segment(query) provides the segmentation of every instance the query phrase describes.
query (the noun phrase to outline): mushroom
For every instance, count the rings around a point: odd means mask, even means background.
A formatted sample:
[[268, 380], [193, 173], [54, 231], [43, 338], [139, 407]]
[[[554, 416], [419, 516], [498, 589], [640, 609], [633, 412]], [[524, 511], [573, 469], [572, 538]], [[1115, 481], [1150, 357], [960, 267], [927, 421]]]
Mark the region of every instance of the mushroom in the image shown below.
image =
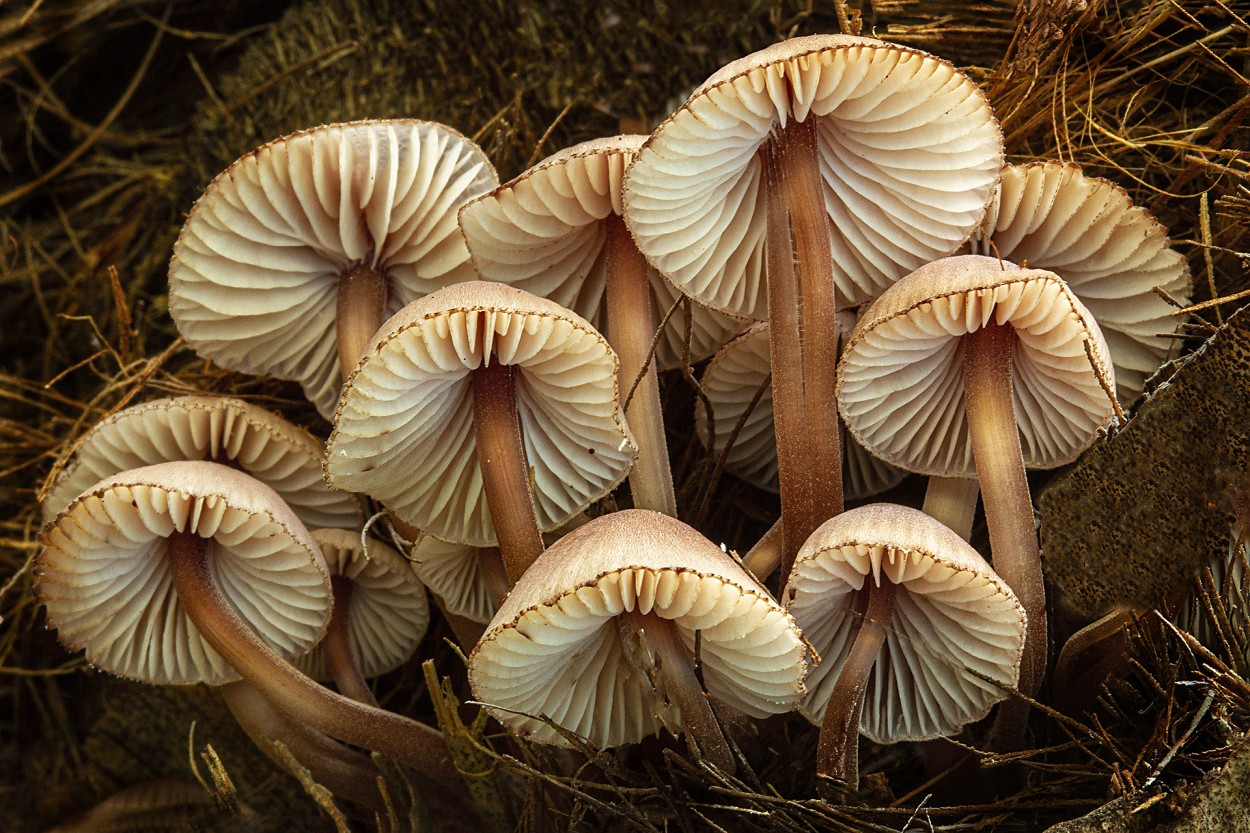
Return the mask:
[[821, 660], [808, 675], [809, 694], [800, 710], [821, 727], [818, 751], [818, 789], [827, 800], [858, 786], [858, 733], [882, 744], [943, 736], [983, 717], [1017, 680], [1026, 632], [1025, 612], [1009, 588], [970, 545], [952, 531], [918, 510], [887, 504], [874, 504], [850, 510], [822, 525], [802, 547], [782, 597]]
[[333, 595], [333, 612], [328, 623], [326, 636], [313, 650], [295, 660], [294, 665], [316, 680], [333, 678], [340, 692], [360, 702], [378, 705], [365, 680], [397, 668], [412, 656], [428, 627], [429, 611], [424, 587], [402, 555], [376, 540], [364, 545], [360, 533], [339, 529], [323, 529], [311, 532], [328, 565]]
[[420, 723], [343, 697], [316, 684], [283, 659], [303, 653], [324, 635], [332, 601], [326, 565], [311, 535], [271, 488], [233, 469], [210, 462], [189, 461], [158, 464], [115, 475], [89, 488], [41, 532], [36, 589], [63, 644], [72, 650], [84, 648], [90, 663], [118, 675], [160, 684], [224, 684], [243, 677], [285, 714], [317, 731], [385, 754], [413, 767], [447, 791], [463, 791], [440, 733]]
[[320, 461], [324, 449], [319, 440], [276, 414], [238, 399], [206, 396], [185, 396], [156, 400], [127, 408], [97, 423], [76, 444], [72, 460], [52, 485], [42, 503], [43, 522], [51, 521], [78, 495], [103, 478], [131, 469], [176, 460], [206, 460], [238, 468], [274, 489], [308, 527], [359, 528], [365, 520], [357, 497], [329, 489], [321, 478]]
[[[473, 692], [504, 725], [532, 741], [565, 746], [569, 741], [553, 724], [601, 748], [637, 742], [665, 726], [692, 734], [704, 756], [730, 771], [734, 762], [709, 704], [709, 697], [750, 716], [761, 717], [794, 709], [802, 695], [807, 650], [789, 615], [720, 548], [686, 525], [663, 514], [642, 510], [626, 510], [595, 518], [551, 546], [516, 584], [470, 656], [469, 677]], [[692, 668], [696, 657], [701, 662], [705, 693]]]
[[325, 418], [332, 415], [341, 385], [371, 337], [389, 314], [431, 291], [473, 277], [467, 251], [454, 219], [457, 206], [499, 184], [493, 168], [480, 148], [450, 128], [430, 122], [398, 118], [321, 126], [278, 139], [239, 159], [213, 181], [193, 207], [175, 245], [170, 267], [169, 310], [187, 343], [201, 355], [228, 369], [297, 381]]
[[380, 330], [345, 387], [326, 452], [324, 470], [330, 485], [375, 496], [401, 521], [452, 542], [482, 547], [499, 545], [510, 580], [514, 583], [544, 548], [539, 531], [560, 526], [622, 481], [634, 460], [635, 448], [618, 402], [616, 357], [602, 336], [577, 315], [553, 303], [505, 285], [476, 281], [450, 287], [405, 307]]
[[848, 429], [868, 450], [896, 466], [931, 476], [979, 478], [996, 571], [1015, 592], [1028, 615], [1029, 631], [1019, 689], [1028, 696], [1038, 691], [1046, 664], [1045, 596], [1036, 530], [1024, 468], [1052, 468], [1074, 460], [1111, 421], [1114, 380], [1108, 350], [1091, 315], [1056, 274], [970, 254], [941, 260], [920, 268], [887, 290], [862, 316], [846, 346], [838, 371], [837, 400]]
[[626, 414], [641, 452], [629, 480], [635, 507], [677, 515], [661, 408], [657, 371], [704, 359], [743, 325], [740, 320], [693, 304], [689, 310], [691, 345], [672, 323], [657, 334], [657, 323], [681, 295], [642, 257], [621, 218], [621, 183], [625, 169], [647, 137], [623, 135], [585, 142], [558, 152], [491, 193], [463, 205], [458, 218], [476, 269], [483, 278], [504, 282], [566, 306], [603, 330], [620, 360], [620, 389], [633, 392]]
[[974, 253], [997, 256], [1057, 273], [1096, 318], [1110, 350], [1119, 398], [1128, 405], [1141, 394], [1146, 378], [1155, 372], [1176, 344], [1166, 336], [1179, 324], [1172, 306], [1159, 292], [1184, 304], [1191, 294], [1191, 278], [1185, 258], [1170, 246], [1166, 229], [1143, 208], [1134, 206], [1124, 189], [1105, 179], [1086, 176], [1076, 164], [1052, 161], [1006, 166], [984, 221], [970, 241]]
[[979, 222], [1002, 163], [1002, 137], [982, 91], [953, 67], [925, 53], [869, 38], [817, 35], [788, 40], [725, 66], [705, 82], [648, 140], [625, 176], [625, 219], [643, 253], [686, 294], [727, 313], [769, 318], [783, 533], [783, 578], [800, 544], [823, 520], [841, 511], [840, 456], [833, 376], [838, 354], [836, 328], [827, 325], [838, 305], [855, 306], [872, 297], [910, 269], [955, 250]]

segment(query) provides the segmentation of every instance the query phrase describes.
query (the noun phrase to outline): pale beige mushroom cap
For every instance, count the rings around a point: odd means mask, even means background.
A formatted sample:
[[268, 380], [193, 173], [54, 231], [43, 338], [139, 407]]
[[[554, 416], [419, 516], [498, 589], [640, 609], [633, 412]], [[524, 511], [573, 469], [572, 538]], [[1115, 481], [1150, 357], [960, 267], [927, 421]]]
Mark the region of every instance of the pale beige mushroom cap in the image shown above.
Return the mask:
[[176, 244], [170, 267], [169, 309], [181, 333], [198, 353], [229, 369], [296, 380], [324, 416], [330, 418], [338, 398], [341, 380], [335, 334], [339, 275], [359, 263], [383, 273], [389, 288], [388, 313], [437, 289], [475, 276], [455, 218], [458, 205], [498, 186], [496, 173], [482, 150], [454, 130], [436, 123], [403, 119], [354, 122], [318, 127], [278, 139], [239, 159], [213, 181], [192, 209]]
[[442, 602], [447, 612], [481, 624], [488, 623], [499, 606], [493, 597], [481, 566], [482, 550], [463, 544], [445, 542], [430, 534], [425, 534], [410, 547], [408, 556], [414, 573]]
[[867, 582], [891, 581], [897, 586], [895, 610], [865, 691], [860, 731], [879, 744], [949, 735], [986, 715], [1017, 681], [1026, 627], [1025, 612], [1010, 589], [971, 546], [951, 530], [918, 510], [886, 504], [874, 504], [849, 510], [821, 525], [800, 550], [783, 597], [803, 632], [822, 660], [808, 675], [809, 694], [801, 711], [814, 722], [821, 723], [833, 688], [856, 634], [857, 595]]
[[118, 675], [156, 684], [224, 684], [240, 677], [204, 639], [183, 610], [173, 586], [165, 554], [169, 535], [188, 531], [208, 540], [210, 565], [219, 588], [258, 635], [287, 659], [306, 652], [324, 636], [332, 605], [328, 569], [312, 536], [270, 487], [231, 468], [207, 461], [168, 462], [118, 474], [92, 486], [41, 532], [35, 588], [62, 643], [72, 650], [84, 649], [91, 664]]
[[[389, 672], [407, 661], [416, 650], [428, 627], [430, 615], [424, 586], [405, 558], [393, 549], [375, 540], [369, 540], [367, 548], [362, 544], [360, 532], [343, 529], [319, 529], [312, 533], [325, 559], [331, 578], [341, 577], [351, 581], [352, 587], [348, 611], [348, 634], [352, 655], [362, 676], [368, 678]], [[322, 648], [318, 646], [293, 662], [302, 671], [315, 679], [324, 680], [331, 677]]]
[[880, 294], [890, 283], [926, 262], [954, 252], [980, 221], [1002, 165], [1002, 135], [983, 92], [953, 66], [923, 52], [873, 39], [838, 35], [816, 35], [788, 40], [727, 65], [705, 82], [648, 140], [625, 176], [625, 219], [650, 261], [684, 292], [719, 310], [760, 319], [768, 317], [764, 267], [765, 212], [759, 149], [789, 122], [818, 118], [820, 163], [825, 185], [825, 209], [831, 220], [833, 258], [839, 305], [856, 306]]
[[974, 252], [992, 255], [991, 242], [1003, 258], [1057, 273], [1097, 319], [1114, 361], [1119, 399], [1129, 404], [1141, 394], [1145, 379], [1155, 372], [1176, 346], [1166, 335], [1178, 327], [1175, 308], [1153, 291], [1158, 288], [1182, 303], [1189, 301], [1192, 281], [1185, 258], [1171, 248], [1166, 229], [1145, 209], [1133, 205], [1124, 189], [1104, 179], [1086, 176], [1076, 164], [1052, 161], [1006, 166], [983, 223], [971, 240]]
[[[458, 218], [477, 272], [485, 279], [507, 283], [569, 308], [600, 328], [604, 315], [607, 257], [605, 219], [622, 213], [622, 181], [624, 172], [647, 136], [624, 135], [584, 142], [554, 154], [489, 194], [465, 204]], [[693, 303], [689, 307], [691, 334], [688, 359], [693, 363], [708, 357], [734, 334], [742, 330], [747, 322]], [[655, 350], [659, 370], [681, 367], [685, 350], [685, 313], [678, 311], [671, 317]], [[652, 267], [648, 267], [652, 314], [657, 326], [682, 294]]]
[[962, 336], [991, 323], [1010, 324], [1015, 332], [1012, 373], [1014, 401], [1025, 465], [1031, 468], [1051, 468], [1073, 461], [1111, 421], [1113, 410], [1109, 391], [1115, 388], [1110, 354], [1093, 317], [1058, 276], [1044, 270], [1022, 269], [994, 258], [966, 254], [928, 264], [892, 286], [862, 316], [844, 350], [838, 370], [838, 401], [843, 420], [856, 439], [874, 454], [899, 467], [930, 476], [974, 477], [976, 473], [965, 415]]
[[325, 456], [324, 473], [333, 487], [373, 495], [402, 520], [448, 541], [491, 547], [497, 542], [477, 460], [472, 418], [471, 372], [486, 362], [497, 362], [518, 367], [517, 394], [524, 447], [532, 472], [536, 518], [542, 530], [557, 527], [622, 482], [637, 453], [618, 401], [616, 357], [602, 335], [577, 315], [549, 301], [503, 284], [475, 281], [452, 286], [405, 307], [382, 327], [345, 386]]
[[57, 479], [42, 504], [44, 522], [50, 521], [84, 490], [112, 474], [153, 464], [183, 460], [204, 460], [231, 464], [274, 489], [308, 527], [358, 528], [365, 520], [357, 497], [328, 489], [321, 476], [322, 445], [315, 437], [273, 413], [237, 399], [205, 396], [187, 396], [170, 399], [162, 399], [127, 408], [98, 423], [79, 440], [73, 459]]
[[682, 725], [677, 707], [657, 696], [645, 676], [628, 658], [613, 617], [632, 609], [673, 621], [692, 656], [698, 630], [704, 682], [711, 697], [754, 718], [792, 710], [803, 695], [808, 651], [790, 616], [727, 554], [688, 526], [656, 512], [627, 510], [596, 518], [551, 546], [518, 581], [470, 657], [469, 679], [475, 695], [510, 729], [542, 743], [562, 745], [567, 741], [538, 717], [542, 715], [600, 748], [637, 742], [668, 725]]
[[[761, 489], [775, 493], [780, 492], [769, 356], [769, 332], [767, 322], [760, 322], [727, 344], [708, 364], [699, 383], [712, 406], [714, 433], [709, 447], [709, 423], [707, 409], [697, 401], [695, 411], [697, 435], [716, 461], [725, 455], [725, 469]], [[871, 455], [842, 426], [843, 468], [843, 486], [847, 500], [858, 500], [886, 490], [903, 481], [908, 473]], [[847, 335], [854, 326], [855, 315], [848, 311], [838, 313], [839, 326]], [[741, 427], [727, 456], [724, 450], [732, 434], [741, 421]]]

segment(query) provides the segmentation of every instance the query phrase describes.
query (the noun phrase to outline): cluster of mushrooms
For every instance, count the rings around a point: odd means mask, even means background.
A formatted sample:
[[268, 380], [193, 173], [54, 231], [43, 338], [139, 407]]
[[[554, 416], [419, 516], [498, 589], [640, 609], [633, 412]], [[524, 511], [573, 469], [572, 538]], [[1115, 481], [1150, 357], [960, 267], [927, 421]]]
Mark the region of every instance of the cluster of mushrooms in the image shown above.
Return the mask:
[[[468, 650], [472, 692], [504, 726], [533, 742], [618, 747], [668, 729], [713, 765], [733, 771], [738, 752], [725, 726], [797, 709], [822, 727], [817, 765], [821, 795], [834, 800], [858, 784], [857, 735], [883, 743], [948, 735], [984, 717], [1013, 690], [1035, 694], [1047, 669], [1047, 606], [1026, 470], [1070, 463], [1134, 400], [1169, 350], [1170, 297], [1188, 298], [1189, 272], [1160, 225], [1115, 186], [1061, 162], [1004, 165], [1001, 132], [983, 92], [952, 66], [923, 52], [869, 38], [822, 35], [789, 40], [721, 68], [651, 135], [594, 140], [559, 152], [502, 186], [484, 152], [452, 129], [419, 120], [368, 121], [314, 128], [274, 141], [230, 165], [191, 209], [171, 259], [169, 309], [189, 346], [226, 369], [296, 380], [334, 429], [326, 443], [252, 404], [211, 396], [157, 400], [121, 411], [90, 430], [47, 497], [36, 588], [63, 643], [103, 670], [159, 684], [214, 684], [262, 749], [280, 739], [317, 779], [343, 798], [376, 806], [370, 749], [409, 765], [444, 797], [465, 792], [438, 731], [378, 707], [365, 680], [410, 660], [429, 620], [426, 587]], [[731, 472], [781, 495], [781, 520], [742, 560], [678, 519], [656, 374], [705, 359], [697, 432]], [[909, 471], [930, 477], [923, 510], [882, 503], [843, 508], [895, 484]], [[1023, 742], [1025, 707], [1009, 698], [978, 742], [1006, 749]], [[585, 511], [628, 478], [631, 508], [588, 519]], [[979, 495], [984, 508], [994, 567], [968, 543]], [[384, 510], [394, 549], [367, 530], [364, 494]], [[778, 569], [779, 600], [763, 583]]]

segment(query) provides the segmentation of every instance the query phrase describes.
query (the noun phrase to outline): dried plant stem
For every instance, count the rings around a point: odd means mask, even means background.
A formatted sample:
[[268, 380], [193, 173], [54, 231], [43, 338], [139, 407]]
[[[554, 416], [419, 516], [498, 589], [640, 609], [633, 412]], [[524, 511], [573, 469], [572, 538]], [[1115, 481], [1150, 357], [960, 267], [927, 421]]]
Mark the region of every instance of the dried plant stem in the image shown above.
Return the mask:
[[829, 801], [840, 801], [847, 791], [854, 793], [858, 787], [858, 741], [864, 694], [871, 671], [885, 642], [896, 601], [896, 585], [887, 578], [877, 580], [870, 574], [858, 594], [862, 614], [859, 626], [833, 688], [821, 727], [817, 752], [817, 789], [822, 798]]
[[473, 421], [477, 444], [477, 455], [485, 492], [510, 584], [514, 585], [544, 549], [530, 493], [529, 469], [524, 450], [516, 398], [515, 367], [496, 363], [482, 365], [472, 373], [472, 385], [474, 401]]
[[662, 413], [657, 371], [652, 345], [655, 328], [646, 262], [620, 216], [612, 215], [605, 222], [607, 230], [606, 253], [606, 297], [609, 341], [619, 358], [618, 388], [622, 391], [629, 390], [638, 379], [626, 411], [627, 420], [637, 442], [639, 454], [630, 476], [630, 487], [635, 508], [650, 509], [676, 518], [676, 504]]

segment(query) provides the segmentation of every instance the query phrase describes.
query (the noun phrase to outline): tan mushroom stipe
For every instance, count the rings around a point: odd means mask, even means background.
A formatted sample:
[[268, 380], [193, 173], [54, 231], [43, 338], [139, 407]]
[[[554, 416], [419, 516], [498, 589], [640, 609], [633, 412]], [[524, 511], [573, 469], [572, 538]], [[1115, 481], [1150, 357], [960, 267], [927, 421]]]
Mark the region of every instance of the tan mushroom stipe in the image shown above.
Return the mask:
[[[854, 787], [858, 777], [855, 761], [856, 729], [880, 744], [950, 735], [966, 724], [982, 719], [1015, 683], [1020, 669], [1026, 625], [1024, 610], [1008, 587], [971, 546], [949, 529], [917, 510], [884, 503], [855, 508], [823, 524], [801, 549], [782, 599], [822, 661], [809, 673], [809, 694], [801, 711], [816, 723], [822, 722], [822, 772]], [[893, 610], [881, 621], [867, 621], [863, 614], [880, 588], [891, 590]], [[880, 648], [858, 658], [854, 648], [864, 637], [880, 641]], [[862, 687], [846, 692], [846, 677], [861, 677]], [[850, 762], [830, 771], [823, 767], [850, 755]], [[841, 724], [854, 718], [848, 732]], [[861, 698], [853, 707], [847, 700]]]
[[791, 619], [729, 556], [694, 530], [662, 514], [630, 509], [596, 518], [555, 543], [517, 583], [470, 657], [469, 677], [475, 696], [511, 729], [535, 741], [562, 746], [566, 740], [538, 717], [542, 715], [600, 748], [638, 742], [665, 726], [682, 727], [683, 717], [673, 700], [664, 698], [664, 685], [642, 644], [624, 645], [617, 616], [642, 614], [644, 635], [653, 616], [674, 625], [686, 654], [692, 657], [698, 630], [704, 682], [710, 697], [753, 718], [794, 709], [803, 694], [807, 650]]
[[371, 494], [403, 521], [446, 540], [478, 546], [496, 545], [496, 524], [487, 503], [474, 424], [475, 373], [492, 367], [513, 368], [523, 456], [531, 470], [533, 509], [539, 528], [552, 530], [621, 483], [634, 460], [635, 448], [618, 403], [616, 359], [604, 338], [579, 316], [548, 301], [498, 283], [466, 282], [441, 291], [406, 307], [380, 331], [346, 385], [325, 457], [325, 476], [334, 487]]
[[85, 648], [89, 661], [113, 673], [149, 682], [222, 684], [243, 678], [293, 721], [318, 732], [382, 753], [412, 767], [452, 795], [464, 792], [440, 733], [412, 720], [344, 698], [312, 682], [283, 659], [306, 651], [325, 631], [331, 610], [330, 581], [325, 563], [311, 535], [272, 489], [232, 468], [210, 462], [184, 461], [159, 464], [121, 473], [96, 484], [75, 501], [41, 534], [36, 589], [63, 643], [72, 649]]
[[474, 276], [454, 214], [461, 203], [497, 187], [498, 178], [482, 150], [452, 129], [436, 123], [401, 119], [356, 122], [318, 127], [278, 139], [239, 159], [213, 181], [192, 209], [176, 244], [170, 267], [169, 310], [185, 339], [198, 353], [227, 368], [297, 381], [324, 417], [332, 416], [342, 383], [366, 343], [387, 316], [427, 293]]
[[[725, 345], [707, 365], [699, 383], [712, 405], [715, 422], [714, 446], [707, 450], [714, 460], [725, 459], [725, 470], [766, 491], [777, 493], [779, 488], [769, 361], [769, 338], [767, 321], [755, 325]], [[891, 488], [906, 478], [907, 472], [873, 457], [843, 429], [843, 481], [847, 500], [859, 500]], [[696, 433], [707, 449], [709, 442], [707, 411], [696, 402], [695, 413]], [[839, 313], [839, 326], [845, 316], [850, 319], [843, 332], [849, 334], [855, 319], [853, 313]], [[727, 456], [724, 449], [741, 421], [741, 425]]]
[[1114, 361], [1117, 391], [1122, 402], [1129, 404], [1140, 395], [1145, 381], [1175, 349], [1176, 341], [1165, 336], [1180, 325], [1173, 306], [1153, 291], [1158, 288], [1184, 304], [1190, 299], [1191, 279], [1186, 259], [1170, 247], [1166, 229], [1143, 208], [1134, 206], [1124, 189], [1105, 179], [1085, 176], [1076, 164], [1050, 161], [1006, 166], [983, 223], [971, 240], [973, 251], [999, 257], [1057, 273], [1097, 319]]
[[307, 527], [359, 528], [365, 520], [357, 497], [328, 489], [321, 476], [322, 444], [310, 434], [271, 412], [237, 399], [205, 396], [186, 396], [152, 401], [123, 410], [98, 423], [79, 440], [71, 462], [54, 483], [42, 505], [44, 521], [50, 521], [84, 490], [106, 477], [143, 466], [182, 460], [206, 460], [234, 466], [274, 489]]
[[327, 566], [311, 536], [289, 508], [267, 486], [232, 469], [211, 462], [165, 463], [117, 474], [90, 487], [41, 533], [36, 588], [62, 643], [72, 650], [84, 649], [91, 664], [122, 677], [158, 684], [223, 684], [241, 678], [206, 641], [187, 614], [175, 590], [168, 566], [168, 539], [175, 533], [188, 533], [209, 540], [213, 574], [222, 591], [266, 643], [287, 659], [306, 652], [324, 636], [332, 604]]
[[855, 306], [877, 294], [910, 269], [956, 250], [980, 220], [1002, 163], [1002, 136], [982, 91], [953, 67], [924, 53], [871, 39], [836, 34], [791, 39], [732, 63], [715, 73], [650, 138], [625, 176], [625, 216], [640, 250], [682, 290], [712, 307], [758, 318], [768, 315], [782, 511], [783, 578], [804, 538], [842, 508], [840, 447], [833, 390], [838, 348], [835, 328], [820, 325], [840, 306]]
[[348, 693], [335, 666], [339, 660], [328, 657], [329, 642], [337, 636], [338, 618], [347, 610], [345, 642], [354, 671], [363, 679], [377, 676], [397, 668], [412, 656], [428, 628], [430, 615], [424, 587], [407, 561], [396, 550], [371, 539], [365, 549], [359, 532], [341, 529], [321, 529], [312, 533], [327, 563], [335, 596], [335, 609], [326, 639], [310, 652], [296, 660], [295, 665], [316, 680], [335, 679], [341, 692]]

